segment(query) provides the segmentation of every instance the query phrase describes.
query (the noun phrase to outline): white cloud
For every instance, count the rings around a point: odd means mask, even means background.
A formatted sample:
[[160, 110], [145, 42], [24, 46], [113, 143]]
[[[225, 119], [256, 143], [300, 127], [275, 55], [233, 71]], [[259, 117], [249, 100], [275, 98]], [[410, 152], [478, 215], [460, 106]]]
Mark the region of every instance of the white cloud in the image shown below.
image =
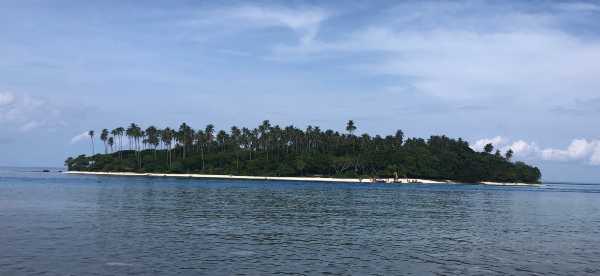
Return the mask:
[[315, 7], [300, 7], [294, 8], [288, 7], [248, 5], [230, 8], [226, 8], [208, 12], [204, 14], [198, 19], [186, 21], [186, 25], [190, 25], [194, 27], [218, 26], [222, 27], [225, 26], [230, 29], [264, 28], [281, 27], [291, 30], [300, 35], [300, 43], [307, 44], [314, 40], [318, 33], [321, 23], [330, 17], [330, 13], [324, 9]]
[[34, 121], [30, 121], [26, 123], [19, 128], [20, 131], [25, 132], [32, 130], [42, 125], [40, 122]]
[[556, 6], [558, 9], [570, 12], [596, 12], [600, 11], [600, 6], [596, 4], [592, 3], [580, 2], [572, 2], [570, 3], [561, 3]]
[[[600, 40], [574, 33], [559, 27], [565, 19], [560, 14], [530, 13], [520, 10], [506, 10], [489, 16], [481, 12], [495, 7], [485, 6], [472, 10], [472, 4], [450, 6], [446, 9], [433, 6], [404, 6], [398, 9], [395, 17], [384, 19], [379, 23], [352, 31], [345, 38], [335, 41], [322, 41], [316, 40], [311, 43], [294, 46], [279, 46], [274, 49], [275, 59], [292, 60], [308, 56], [313, 58], [322, 56], [328, 58], [336, 54], [369, 53], [373, 58], [362, 64], [354, 64], [352, 68], [357, 68], [371, 74], [396, 76], [409, 81], [416, 91], [442, 98], [449, 101], [480, 100], [498, 98], [514, 100], [518, 99], [527, 104], [534, 102], [541, 106], [564, 104], [566, 100], [596, 97], [600, 88], [600, 80], [595, 73], [600, 71], [600, 47]], [[450, 15], [443, 14], [450, 8]]]
[[516, 158], [523, 159], [534, 159], [550, 161], [572, 162], [575, 161], [584, 162], [593, 165], [600, 165], [600, 140], [574, 139], [565, 149], [549, 148], [541, 148], [534, 142], [527, 142], [523, 140], [519, 140], [512, 142], [506, 138], [497, 136], [492, 138], [487, 138], [478, 140], [471, 146], [474, 150], [481, 151], [486, 144], [491, 143], [497, 148], [504, 152], [512, 149]]
[[74, 144], [85, 139], [89, 139], [88, 131], [86, 131], [71, 138], [70, 143], [73, 144]]
[[230, 15], [234, 17], [264, 26], [283, 26], [294, 30], [303, 34], [302, 42], [307, 42], [313, 39], [317, 33], [321, 22], [327, 18], [328, 14], [324, 11], [320, 9], [296, 9], [265, 7], [251, 6], [247, 6], [230, 10]]
[[599, 164], [597, 158], [597, 153], [600, 152], [600, 141], [596, 140], [589, 141], [585, 139], [574, 139], [571, 143], [566, 149], [557, 149], [551, 148], [542, 150], [541, 155], [542, 159], [547, 160], [563, 161], [586, 160], [591, 164]]
[[507, 142], [506, 138], [504, 138], [500, 136], [498, 136], [491, 138], [487, 138], [481, 139], [477, 141], [472, 145], [471, 146], [472, 149], [478, 151], [483, 151], [484, 147], [488, 144], [492, 144], [495, 148], [498, 148], [503, 145]]
[[600, 146], [597, 145], [594, 150], [590, 158], [590, 164], [595, 165], [600, 165]]
[[61, 112], [53, 105], [46, 102], [45, 100], [25, 94], [17, 94], [10, 92], [0, 92], [0, 125], [6, 130], [17, 130], [23, 132], [29, 131], [43, 127], [47, 127], [50, 129], [57, 127], [64, 126], [65, 122], [61, 118]]
[[539, 147], [534, 143], [529, 143], [523, 140], [519, 140], [517, 141], [516, 141], [511, 144], [506, 145], [502, 147], [502, 151], [506, 152], [510, 149], [512, 149], [515, 156], [519, 156], [524, 158], [529, 157], [538, 153], [539, 151]]
[[0, 108], [4, 106], [7, 106], [13, 103], [15, 99], [15, 95], [9, 92], [0, 92]]

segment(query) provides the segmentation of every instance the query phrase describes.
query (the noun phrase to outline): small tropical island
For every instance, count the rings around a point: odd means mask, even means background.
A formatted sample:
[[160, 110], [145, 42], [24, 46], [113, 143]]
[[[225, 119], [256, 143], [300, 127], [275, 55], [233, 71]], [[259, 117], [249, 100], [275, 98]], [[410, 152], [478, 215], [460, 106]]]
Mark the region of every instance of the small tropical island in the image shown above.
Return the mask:
[[104, 146], [104, 154], [95, 154], [96, 131], [88, 131], [92, 156], [81, 155], [69, 158], [64, 162], [70, 172], [95, 173], [174, 174], [223, 175], [273, 177], [304, 177], [338, 179], [423, 179], [472, 183], [492, 182], [501, 183], [540, 183], [541, 174], [539, 169], [521, 162], [511, 162], [513, 152], [511, 148], [503, 154], [490, 144], [486, 145], [483, 152], [474, 151], [462, 138], [454, 139], [444, 136], [432, 136], [428, 139], [418, 138], [406, 138], [402, 130], [398, 130], [392, 135], [385, 136], [355, 135], [357, 128], [353, 120], [347, 122], [344, 133], [328, 129], [324, 131], [317, 126], [309, 126], [304, 130], [292, 126], [280, 127], [265, 120], [258, 127], [250, 128], [232, 126], [229, 131], [217, 131], [212, 124], [197, 130], [183, 122], [178, 129], [150, 127], [143, 129], [134, 122], [126, 128], [102, 129], [98, 135]]

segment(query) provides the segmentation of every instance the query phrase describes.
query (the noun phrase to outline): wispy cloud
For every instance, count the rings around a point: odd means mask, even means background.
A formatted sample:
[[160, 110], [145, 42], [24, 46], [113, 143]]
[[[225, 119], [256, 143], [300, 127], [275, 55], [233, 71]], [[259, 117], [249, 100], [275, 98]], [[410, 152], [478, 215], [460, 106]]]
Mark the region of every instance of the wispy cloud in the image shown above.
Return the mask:
[[30, 96], [26, 94], [18, 94], [11, 92], [0, 92], [0, 125], [6, 130], [17, 130], [22, 132], [26, 132], [43, 127], [51, 127], [64, 126], [65, 122], [62, 118], [62, 113], [53, 105], [40, 98]]
[[7, 106], [11, 104], [15, 101], [15, 97], [14, 94], [7, 92], [0, 92], [0, 108]]
[[89, 138], [88, 133], [88, 131], [85, 131], [71, 138], [70, 143], [73, 144], [77, 143], [85, 139], [87, 139]]
[[318, 33], [322, 22], [330, 17], [332, 14], [323, 8], [306, 6], [297, 7], [254, 5], [241, 5], [243, 6], [224, 7], [199, 13], [199, 16], [192, 19], [185, 20], [185, 24], [189, 27], [196, 27], [205, 28], [210, 26], [222, 29], [236, 29], [238, 30], [251, 29], [284, 28], [290, 30], [299, 35], [299, 43], [306, 44], [314, 40]]
[[43, 124], [37, 121], [30, 121], [22, 125], [19, 129], [22, 132], [27, 132], [41, 126]]
[[[564, 103], [566, 99], [595, 97], [600, 89], [600, 80], [595, 74], [600, 71], [600, 49], [600, 39], [582, 36], [561, 27], [566, 19], [559, 14], [545, 13], [491, 6], [474, 6], [473, 2], [448, 5], [406, 5], [394, 10], [399, 14], [364, 27], [354, 30], [343, 38], [336, 41], [315, 40], [308, 44], [279, 46], [274, 49], [274, 55], [280, 60], [296, 60], [300, 57], [311, 57], [302, 61], [323, 57], [369, 54], [372, 58], [366, 61], [360, 60], [349, 66], [369, 74], [398, 77], [409, 81], [416, 91], [451, 101], [478, 101], [491, 98], [521, 100], [528, 104], [533, 102], [546, 105]], [[496, 15], [485, 10], [503, 11]]]
[[568, 3], [560, 3], [556, 4], [556, 7], [561, 10], [572, 12], [600, 12], [600, 5], [594, 3], [588, 2], [572, 2]]
[[321, 22], [325, 20], [329, 15], [325, 10], [317, 8], [301, 8], [297, 9], [276, 7], [246, 6], [225, 11], [230, 17], [242, 20], [260, 27], [275, 27], [279, 26], [291, 29], [301, 34], [301, 42], [307, 43], [313, 40], [317, 35]]

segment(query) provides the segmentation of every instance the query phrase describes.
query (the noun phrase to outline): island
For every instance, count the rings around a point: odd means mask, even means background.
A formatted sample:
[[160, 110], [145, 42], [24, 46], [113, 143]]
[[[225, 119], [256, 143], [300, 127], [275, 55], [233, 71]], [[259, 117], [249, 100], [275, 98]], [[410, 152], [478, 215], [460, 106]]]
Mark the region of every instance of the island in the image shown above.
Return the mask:
[[144, 129], [134, 123], [125, 128], [101, 129], [99, 137], [103, 144], [104, 154], [95, 154], [96, 131], [88, 131], [92, 154], [68, 158], [65, 163], [70, 172], [99, 174], [202, 177], [209, 178], [295, 180], [312, 180], [358, 182], [422, 182], [428, 179], [431, 183], [444, 182], [481, 183], [540, 183], [541, 173], [538, 168], [518, 161], [512, 162], [513, 150], [509, 149], [504, 153], [488, 144], [482, 152], [475, 151], [461, 138], [455, 139], [442, 135], [435, 135], [428, 138], [406, 138], [402, 130], [398, 130], [392, 135], [383, 136], [355, 135], [357, 128], [353, 120], [347, 122], [344, 133], [328, 129], [324, 131], [317, 126], [308, 126], [305, 130], [292, 126], [281, 127], [266, 120], [254, 128], [232, 126], [229, 131], [215, 129], [211, 123], [204, 128], [196, 130], [184, 122], [176, 129], [150, 126]]

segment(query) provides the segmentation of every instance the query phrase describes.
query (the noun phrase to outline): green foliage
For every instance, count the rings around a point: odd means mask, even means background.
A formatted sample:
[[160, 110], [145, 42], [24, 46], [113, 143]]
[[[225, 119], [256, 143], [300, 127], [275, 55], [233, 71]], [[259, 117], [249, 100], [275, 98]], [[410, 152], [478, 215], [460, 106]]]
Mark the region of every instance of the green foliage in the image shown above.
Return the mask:
[[[452, 139], [445, 136], [432, 136], [427, 140], [420, 138], [406, 138], [401, 130], [387, 137], [363, 135], [357, 137], [351, 133], [357, 128], [351, 120], [346, 126], [347, 134], [341, 134], [332, 130], [321, 131], [319, 127], [309, 126], [305, 131], [291, 126], [283, 128], [271, 125], [269, 121], [265, 121], [255, 129], [232, 127], [230, 132], [216, 131], [212, 124], [198, 131], [184, 123], [176, 131], [170, 128], [158, 129], [152, 126], [144, 130], [132, 123], [127, 129], [119, 127], [110, 132], [111, 137], [103, 136], [109, 143], [111, 153], [89, 156], [81, 155], [64, 161], [70, 170], [93, 171], [123, 171], [220, 174], [280, 176], [311, 176], [354, 177], [368, 178], [373, 177], [400, 177], [423, 178], [469, 182], [491, 181], [539, 183], [541, 175], [539, 169], [521, 162], [511, 163], [512, 150], [503, 156], [498, 152], [492, 155], [493, 145], [486, 145], [485, 152], [474, 152], [463, 139]], [[123, 133], [129, 141], [129, 148], [124, 150]], [[113, 151], [113, 143], [117, 150]]]

